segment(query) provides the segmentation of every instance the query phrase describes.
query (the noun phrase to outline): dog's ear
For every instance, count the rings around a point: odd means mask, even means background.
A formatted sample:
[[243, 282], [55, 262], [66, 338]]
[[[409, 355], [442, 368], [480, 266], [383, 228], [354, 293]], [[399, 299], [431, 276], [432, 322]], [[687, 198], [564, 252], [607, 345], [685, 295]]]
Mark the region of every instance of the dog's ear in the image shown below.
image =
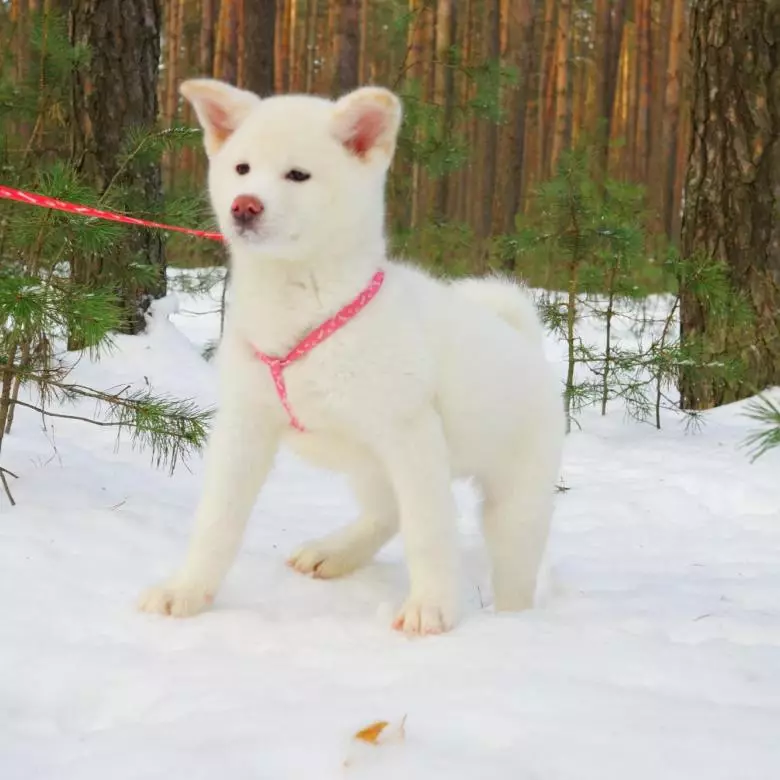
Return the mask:
[[239, 89], [219, 80], [209, 79], [192, 79], [183, 82], [180, 86], [180, 93], [191, 103], [204, 130], [204, 144], [208, 157], [213, 156], [227, 139], [241, 124], [261, 99], [253, 93]]
[[400, 99], [389, 90], [377, 87], [362, 87], [344, 96], [336, 102], [333, 120], [333, 132], [350, 153], [363, 160], [370, 161], [381, 157], [388, 166], [394, 152], [402, 117], [402, 109]]

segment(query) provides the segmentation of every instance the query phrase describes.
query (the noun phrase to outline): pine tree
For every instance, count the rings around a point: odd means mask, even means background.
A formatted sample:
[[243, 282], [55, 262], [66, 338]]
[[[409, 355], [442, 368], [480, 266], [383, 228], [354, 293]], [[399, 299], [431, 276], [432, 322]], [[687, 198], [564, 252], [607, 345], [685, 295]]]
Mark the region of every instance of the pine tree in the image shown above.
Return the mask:
[[[723, 269], [730, 282], [733, 298], [742, 300], [738, 318], [730, 307], [713, 307], [708, 297], [693, 285], [683, 285], [681, 324], [684, 339], [698, 345], [710, 359], [684, 372], [681, 397], [685, 407], [702, 409], [750, 396], [780, 382], [780, 228], [778, 195], [780, 118], [780, 37], [780, 5], [773, 0], [750, 0], [725, 6], [714, 0], [697, 0], [693, 5], [691, 20], [692, 88], [692, 140], [689, 155], [681, 249], [697, 272], [707, 274], [707, 265]], [[730, 379], [713, 370], [726, 361], [744, 366], [740, 375]], [[747, 309], [749, 317], [740, 316]]]
[[[647, 231], [643, 189], [603, 177], [595, 161], [602, 151], [581, 147], [563, 154], [556, 176], [539, 187], [533, 208], [520, 222], [519, 235], [499, 238], [494, 245], [493, 264], [500, 269], [510, 268], [538, 279], [546, 290], [565, 288], [564, 295], [549, 294], [541, 301], [544, 320], [567, 343], [567, 371], [563, 396], [570, 428], [581, 408], [597, 404], [604, 415], [610, 402], [620, 399], [631, 417], [661, 426], [661, 410], [679, 410], [675, 394], [682, 368], [700, 365], [705, 358], [693, 345], [681, 343], [675, 332], [680, 300], [679, 294], [667, 295], [659, 312], [648, 311], [648, 295], [654, 290], [672, 288], [677, 277], [692, 280], [697, 272], [671, 252], [663, 263], [648, 263], [649, 241]], [[696, 283], [714, 300], [737, 311], [726, 277], [720, 272], [699, 273]], [[582, 337], [582, 324], [587, 318], [603, 322], [603, 343], [594, 344]], [[629, 343], [615, 336], [615, 325], [630, 326], [635, 335]], [[728, 362], [716, 369], [726, 376], [732, 376], [736, 366]], [[686, 413], [689, 424], [700, 421], [695, 412]]]
[[[145, 144], [131, 142], [146, 136], [155, 129], [158, 117], [157, 79], [160, 57], [161, 8], [159, 0], [71, 0], [69, 25], [72, 42], [89, 54], [84, 67], [72, 70], [72, 109], [69, 118], [73, 164], [83, 178], [91, 183], [103, 198], [110, 198], [123, 209], [135, 213], [159, 211], [162, 201], [162, 178], [159, 158], [146, 154]], [[161, 236], [145, 231], [130, 231], [125, 240], [111, 249], [106, 248], [100, 257], [86, 254], [73, 258], [73, 274], [83, 283], [109, 278], [118, 285], [118, 292], [126, 311], [123, 326], [129, 333], [138, 333], [144, 328], [144, 313], [152, 300], [165, 294], [165, 261]], [[71, 347], [82, 346], [72, 340]], [[134, 136], [128, 145], [128, 134]]]
[[[151, 389], [114, 391], [85, 387], [69, 379], [72, 362], [65, 350], [68, 338], [97, 358], [112, 343], [112, 333], [128, 329], [128, 310], [124, 296], [127, 286], [157, 283], [145, 263], [122, 266], [123, 276], [105, 266], [100, 274], [75, 274], [85, 258], [104, 258], [128, 240], [128, 228], [112, 222], [86, 221], [83, 217], [3, 201], [0, 223], [0, 349], [0, 450], [18, 407], [30, 407], [46, 416], [73, 417], [129, 434], [135, 445], [149, 447], [156, 463], [172, 467], [203, 443], [209, 413], [196, 409], [192, 403], [154, 394]], [[7, 66], [10, 55], [7, 51], [0, 76], [0, 164], [11, 185], [75, 203], [120, 209], [127, 192], [94, 186], [94, 180], [69, 155], [66, 143], [70, 75], [87, 69], [91, 53], [84, 45], [69, 42], [65, 19], [49, 9], [29, 18], [31, 58], [23, 79]], [[131, 163], [158, 165], [163, 150], [194, 141], [192, 131], [151, 129], [130, 131], [122, 140], [114, 171], [120, 171]], [[160, 202], [151, 213], [160, 221], [195, 224], [202, 215], [201, 199], [186, 198]], [[52, 404], [86, 400], [90, 401], [90, 413], [65, 412]], [[5, 473], [1, 483], [9, 491]]]

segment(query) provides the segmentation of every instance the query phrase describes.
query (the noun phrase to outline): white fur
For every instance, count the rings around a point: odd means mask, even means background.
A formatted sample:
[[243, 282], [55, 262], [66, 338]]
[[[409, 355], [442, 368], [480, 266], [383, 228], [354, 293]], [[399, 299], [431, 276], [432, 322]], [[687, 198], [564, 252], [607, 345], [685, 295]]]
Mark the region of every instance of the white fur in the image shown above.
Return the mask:
[[[387, 260], [383, 227], [384, 185], [402, 112], [397, 98], [386, 90], [364, 87], [335, 102], [304, 96], [280, 96], [263, 100], [214, 81], [197, 80], [182, 86], [206, 130], [211, 200], [232, 254], [232, 300], [218, 357], [222, 399], [206, 457], [205, 485], [187, 558], [175, 577], [141, 597], [142, 609], [180, 616], [196, 613], [212, 601], [237, 552], [248, 515], [281, 443], [318, 465], [348, 474], [362, 512], [354, 524], [296, 550], [288, 563], [299, 572], [321, 577], [339, 577], [366, 563], [401, 528], [409, 572], [410, 593], [393, 626], [411, 633], [433, 633], [449, 629], [457, 617], [457, 537], [451, 479], [472, 476], [484, 494], [484, 532], [492, 561], [495, 604], [501, 610], [531, 607], [538, 569], [548, 534], [553, 490], [558, 473], [564, 427], [559, 385], [543, 354], [541, 330], [531, 299], [514, 283], [498, 279], [443, 283], [412, 267]], [[374, 300], [351, 322], [285, 371], [290, 403], [307, 431], [300, 433], [290, 428], [266, 366], [253, 356], [251, 345], [268, 354], [285, 355], [307, 332], [353, 299], [379, 267], [386, 271], [386, 282]], [[266, 207], [256, 229], [241, 233], [233, 224], [229, 206], [238, 194], [256, 195]], [[291, 167], [311, 173], [311, 180], [299, 184], [283, 178]], [[240, 177], [234, 169], [238, 163], [250, 164], [250, 173]]]

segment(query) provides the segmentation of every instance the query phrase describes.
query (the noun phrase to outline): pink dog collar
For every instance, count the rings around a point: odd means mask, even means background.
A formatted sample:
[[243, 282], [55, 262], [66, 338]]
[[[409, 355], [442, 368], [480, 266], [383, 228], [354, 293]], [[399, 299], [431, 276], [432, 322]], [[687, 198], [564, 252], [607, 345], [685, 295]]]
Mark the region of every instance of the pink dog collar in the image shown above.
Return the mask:
[[380, 270], [375, 273], [367, 287], [351, 302], [345, 306], [336, 314], [321, 324], [304, 338], [284, 357], [279, 357], [268, 355], [253, 347], [255, 356], [269, 368], [280, 402], [288, 417], [291, 426], [302, 433], [304, 428], [291, 409], [283, 374], [285, 368], [302, 358], [323, 341], [332, 335], [356, 316], [376, 296], [384, 281], [384, 271]]

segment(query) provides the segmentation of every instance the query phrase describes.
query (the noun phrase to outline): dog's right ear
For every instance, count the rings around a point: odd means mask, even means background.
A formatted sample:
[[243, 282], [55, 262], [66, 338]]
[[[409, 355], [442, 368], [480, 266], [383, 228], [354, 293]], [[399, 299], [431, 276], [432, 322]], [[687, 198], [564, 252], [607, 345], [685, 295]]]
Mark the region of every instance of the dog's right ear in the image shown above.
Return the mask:
[[190, 79], [180, 84], [180, 94], [192, 104], [204, 132], [204, 144], [206, 152], [209, 157], [213, 156], [222, 145], [247, 117], [252, 110], [260, 103], [261, 99], [253, 93], [239, 89], [219, 80], [211, 79]]

